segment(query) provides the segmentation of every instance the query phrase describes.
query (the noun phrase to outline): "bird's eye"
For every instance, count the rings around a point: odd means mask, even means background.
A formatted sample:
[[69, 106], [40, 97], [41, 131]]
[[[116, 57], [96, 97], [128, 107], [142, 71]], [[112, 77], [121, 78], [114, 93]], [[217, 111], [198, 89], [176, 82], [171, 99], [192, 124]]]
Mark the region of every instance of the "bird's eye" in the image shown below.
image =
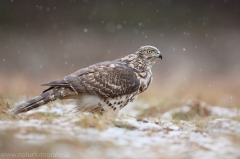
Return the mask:
[[147, 53], [150, 54], [153, 52], [151, 50], [147, 50]]

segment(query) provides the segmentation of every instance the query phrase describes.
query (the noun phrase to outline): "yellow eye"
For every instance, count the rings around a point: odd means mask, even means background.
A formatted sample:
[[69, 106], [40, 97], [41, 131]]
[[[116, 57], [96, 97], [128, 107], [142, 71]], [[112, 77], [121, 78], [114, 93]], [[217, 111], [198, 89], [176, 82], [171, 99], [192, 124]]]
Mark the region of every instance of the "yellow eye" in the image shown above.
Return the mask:
[[153, 52], [151, 50], [147, 50], [147, 53], [150, 54]]

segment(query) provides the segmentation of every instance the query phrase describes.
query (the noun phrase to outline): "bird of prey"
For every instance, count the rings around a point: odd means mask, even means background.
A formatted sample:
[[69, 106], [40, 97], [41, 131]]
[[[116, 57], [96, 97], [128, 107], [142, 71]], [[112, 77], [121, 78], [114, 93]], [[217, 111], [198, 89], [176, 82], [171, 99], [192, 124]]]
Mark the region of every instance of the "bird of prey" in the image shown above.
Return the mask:
[[49, 88], [45, 90], [41, 94], [18, 105], [10, 111], [16, 115], [20, 113], [26, 112], [32, 109], [48, 103], [57, 99], [72, 99], [76, 100], [77, 110], [85, 112], [95, 113], [105, 115], [112, 115], [116, 116], [121, 109], [134, 100], [137, 96], [148, 88], [152, 80], [152, 73], [151, 69], [157, 58], [162, 58], [162, 54], [155, 46], [141, 46], [136, 52], [122, 58], [111, 61], [101, 62], [79, 70], [69, 75], [62, 79], [51, 81], [41, 85], [44, 86], [49, 86]]

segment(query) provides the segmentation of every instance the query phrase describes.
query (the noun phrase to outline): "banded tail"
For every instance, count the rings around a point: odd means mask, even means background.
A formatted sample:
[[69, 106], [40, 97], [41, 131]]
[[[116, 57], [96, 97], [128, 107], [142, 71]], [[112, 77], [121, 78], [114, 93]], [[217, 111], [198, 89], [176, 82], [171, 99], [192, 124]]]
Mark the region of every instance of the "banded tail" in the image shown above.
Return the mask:
[[61, 99], [70, 94], [71, 94], [72, 90], [70, 88], [62, 87], [50, 87], [50, 88], [46, 90], [41, 94], [33, 98], [28, 100], [23, 103], [18, 105], [9, 112], [14, 113], [12, 114], [16, 115], [20, 113], [26, 112], [30, 110], [38, 107], [48, 103], [57, 99]]

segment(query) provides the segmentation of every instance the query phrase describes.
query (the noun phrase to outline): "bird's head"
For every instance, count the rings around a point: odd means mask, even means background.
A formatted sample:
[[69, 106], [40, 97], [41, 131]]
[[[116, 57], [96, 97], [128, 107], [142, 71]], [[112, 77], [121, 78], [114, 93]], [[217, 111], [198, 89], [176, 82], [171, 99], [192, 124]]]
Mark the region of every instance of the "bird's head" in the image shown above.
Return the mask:
[[157, 58], [161, 58], [162, 60], [162, 55], [161, 53], [156, 47], [147, 45], [148, 46], [143, 46], [139, 48], [136, 52], [137, 56], [143, 61], [144, 61], [145, 65], [146, 63], [148, 67], [149, 65], [149, 68], [151, 68], [155, 62]]
[[148, 60], [152, 61], [153, 59], [154, 61], [158, 58], [161, 58], [162, 60], [162, 55], [161, 53], [156, 47], [147, 45], [148, 46], [143, 46], [138, 49], [136, 53], [136, 54], [145, 59]]

